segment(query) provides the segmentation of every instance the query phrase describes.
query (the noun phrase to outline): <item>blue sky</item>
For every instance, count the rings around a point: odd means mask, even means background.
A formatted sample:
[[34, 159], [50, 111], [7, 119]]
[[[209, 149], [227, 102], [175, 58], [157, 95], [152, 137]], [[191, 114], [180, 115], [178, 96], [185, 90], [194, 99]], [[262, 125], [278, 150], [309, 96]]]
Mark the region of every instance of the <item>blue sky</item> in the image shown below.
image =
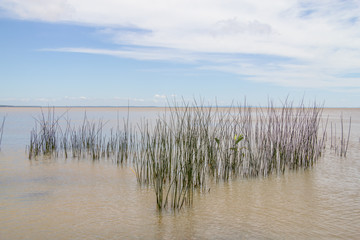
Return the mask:
[[0, 105], [87, 106], [107, 105], [114, 106], [131, 104], [139, 106], [162, 105], [170, 98], [183, 99], [203, 98], [206, 102], [226, 105], [246, 99], [251, 105], [266, 105], [269, 98], [278, 101], [287, 98], [298, 100], [304, 97], [308, 101], [324, 102], [327, 107], [360, 107], [360, 1], [321, 0], [317, 1], [281, 0], [276, 1], [190, 0], [175, 1], [171, 0], [156, 0], [152, 1], [138, 0], [127, 1], [117, 0], [0, 0]]

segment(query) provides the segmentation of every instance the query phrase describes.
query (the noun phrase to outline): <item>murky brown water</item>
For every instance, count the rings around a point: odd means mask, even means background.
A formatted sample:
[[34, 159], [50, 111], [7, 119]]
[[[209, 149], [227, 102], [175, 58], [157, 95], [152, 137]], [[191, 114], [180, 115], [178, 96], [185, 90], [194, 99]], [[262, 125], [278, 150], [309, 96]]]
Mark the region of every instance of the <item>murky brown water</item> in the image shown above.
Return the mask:
[[[4, 113], [8, 114], [0, 158], [0, 239], [360, 239], [360, 109], [336, 109], [326, 110], [324, 115], [329, 114], [332, 121], [338, 120], [342, 111], [346, 117], [352, 116], [352, 133], [348, 156], [343, 159], [327, 152], [313, 169], [288, 173], [284, 176], [274, 176], [263, 179], [240, 179], [227, 183], [211, 184], [209, 193], [196, 194], [193, 207], [176, 213], [166, 212], [159, 213], [156, 208], [155, 194], [151, 189], [139, 188], [134, 174], [129, 167], [120, 168], [110, 162], [93, 162], [89, 160], [66, 160], [58, 159], [31, 161], [26, 158], [25, 149], [34, 122], [31, 116], [38, 114], [38, 109], [0, 109], [0, 118]], [[116, 119], [117, 111], [113, 109], [88, 109], [88, 116], [100, 116], [104, 119]], [[132, 117], [137, 120], [143, 116], [154, 116], [154, 111], [133, 110]], [[84, 110], [72, 110], [72, 118], [83, 115]]]

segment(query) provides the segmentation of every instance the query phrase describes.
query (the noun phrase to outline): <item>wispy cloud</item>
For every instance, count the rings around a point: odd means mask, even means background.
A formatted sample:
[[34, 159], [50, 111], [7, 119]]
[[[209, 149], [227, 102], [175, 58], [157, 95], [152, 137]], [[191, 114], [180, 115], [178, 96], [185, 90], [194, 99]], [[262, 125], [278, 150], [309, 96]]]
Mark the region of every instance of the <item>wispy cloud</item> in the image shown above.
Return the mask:
[[64, 99], [67, 100], [90, 100], [90, 98], [84, 96], [76, 97], [69, 96], [65, 96]]
[[156, 99], [166, 99], [166, 95], [155, 94], [154, 97]]
[[174, 49], [158, 48], [133, 47], [132, 47], [127, 47], [120, 50], [109, 49], [87, 48], [53, 48], [39, 49], [39, 51], [67, 52], [74, 53], [94, 54], [114, 56], [116, 57], [129, 58], [139, 60], [167, 60], [183, 62], [188, 62], [195, 61], [201, 59], [201, 57], [199, 54], [197, 55], [188, 51], [183, 51]]
[[194, 63], [196, 68], [207, 69], [237, 73], [247, 80], [266, 82], [286, 86], [295, 86], [319, 88], [360, 87], [359, 76], [343, 77], [349, 73], [358, 73], [360, 64], [360, 1], [324, 0], [320, 1], [300, 0], [256, 1], [234, 0], [217, 1], [213, 0], [183, 1], [174, 1], [158, 0], [149, 2], [144, 0], [123, 1], [117, 0], [90, 0], [86, 1], [72, 0], [1, 0], [0, 7], [10, 16], [22, 19], [32, 19], [51, 22], [62, 22], [97, 26], [96, 33], [105, 36], [120, 47], [116, 49], [72, 48], [42, 49], [48, 51], [55, 51], [106, 55], [143, 60], [177, 61]]

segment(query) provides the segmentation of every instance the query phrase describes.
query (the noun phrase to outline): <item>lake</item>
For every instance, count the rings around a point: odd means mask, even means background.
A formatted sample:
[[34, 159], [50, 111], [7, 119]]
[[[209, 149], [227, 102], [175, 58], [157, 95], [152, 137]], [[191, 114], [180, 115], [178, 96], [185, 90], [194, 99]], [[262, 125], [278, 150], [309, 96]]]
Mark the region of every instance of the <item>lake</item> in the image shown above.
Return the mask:
[[[328, 119], [328, 127], [337, 125], [338, 137], [340, 130], [340, 114], [345, 121], [344, 130], [347, 136], [349, 119], [351, 116], [351, 132], [349, 146], [346, 157], [340, 157], [329, 148], [313, 168], [288, 172], [283, 175], [274, 175], [264, 178], [240, 178], [226, 182], [209, 183], [209, 191], [195, 194], [192, 206], [184, 208], [177, 212], [166, 210], [159, 212], [156, 207], [155, 192], [150, 188], [139, 186], [134, 173], [130, 166], [119, 166], [110, 160], [98, 161], [87, 159], [42, 158], [29, 160], [27, 152], [31, 131], [35, 124], [35, 119], [42, 114], [40, 108], [10, 108], [2, 107], [0, 111], [0, 120], [6, 115], [6, 119], [0, 154], [0, 239], [360, 239], [360, 109], [324, 109], [323, 114], [324, 123]], [[134, 125], [143, 119], [153, 119], [165, 110], [160, 108], [56, 108], [56, 114], [66, 113], [73, 123], [81, 122], [85, 112], [89, 119], [103, 119], [107, 126], [114, 126], [129, 114], [129, 119]], [[330, 145], [329, 136], [326, 145]]]

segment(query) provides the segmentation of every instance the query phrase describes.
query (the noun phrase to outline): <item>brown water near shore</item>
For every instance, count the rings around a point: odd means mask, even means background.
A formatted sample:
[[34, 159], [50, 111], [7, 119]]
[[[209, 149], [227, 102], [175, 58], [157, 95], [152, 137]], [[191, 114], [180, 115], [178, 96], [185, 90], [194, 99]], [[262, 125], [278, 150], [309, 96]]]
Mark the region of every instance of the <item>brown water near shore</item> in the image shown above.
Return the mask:
[[[341, 158], [328, 151], [313, 168], [303, 171], [289, 172], [284, 175], [255, 179], [239, 179], [228, 182], [210, 183], [208, 192], [196, 194], [193, 206], [175, 213], [170, 211], [157, 212], [154, 192], [150, 189], [139, 187], [134, 174], [129, 167], [120, 167], [110, 161], [93, 161], [89, 159], [50, 159], [28, 160], [25, 150], [34, 121], [32, 117], [39, 114], [39, 108], [0, 109], [0, 117], [7, 113], [7, 117], [0, 157], [0, 239], [360, 239], [360, 109], [325, 109], [323, 115], [338, 124], [342, 113], [346, 121], [352, 116], [352, 131], [347, 158]], [[101, 118], [114, 125], [118, 118], [126, 115], [127, 109], [94, 109], [86, 109], [89, 118]], [[144, 117], [149, 118], [156, 116], [159, 110], [131, 109], [130, 121], [136, 121]], [[85, 109], [70, 109], [70, 119], [81, 120]]]

